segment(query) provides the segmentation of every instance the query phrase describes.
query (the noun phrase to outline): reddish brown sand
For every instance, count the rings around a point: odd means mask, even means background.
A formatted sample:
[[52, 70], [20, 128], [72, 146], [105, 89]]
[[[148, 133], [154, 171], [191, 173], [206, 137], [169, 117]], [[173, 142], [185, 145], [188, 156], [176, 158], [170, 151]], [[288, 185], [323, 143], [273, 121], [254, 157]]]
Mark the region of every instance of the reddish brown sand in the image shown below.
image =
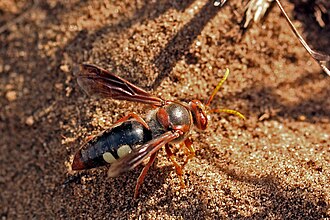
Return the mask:
[[[323, 219], [330, 218], [330, 98], [330, 78], [325, 75], [296, 40], [276, 5], [263, 24], [255, 25], [239, 40], [239, 23], [244, 10], [240, 0], [229, 0], [223, 9], [213, 7], [209, 0], [175, 0], [101, 1], [49, 1], [34, 1], [0, 1], [0, 10], [0, 113], [1, 148], [0, 161], [0, 219], [113, 219], [242, 219]], [[107, 178], [107, 167], [74, 173], [70, 167], [72, 157], [87, 137], [105, 129], [121, 117], [133, 111], [143, 115], [149, 110], [144, 105], [121, 101], [93, 99], [84, 94], [77, 84], [74, 73], [77, 66], [82, 63], [93, 63], [110, 70], [130, 81], [165, 99], [187, 101], [194, 99], [206, 100], [228, 66], [231, 74], [212, 103], [212, 107], [236, 109], [245, 114], [247, 121], [225, 114], [213, 115], [207, 131], [193, 131], [191, 135], [197, 150], [196, 157], [189, 162], [185, 170], [186, 189], [180, 189], [179, 182], [172, 165], [161, 150], [141, 189], [139, 200], [132, 201], [135, 184], [142, 166], [117, 178]], [[284, 6], [300, 31], [309, 41], [313, 47], [330, 54], [330, 33], [329, 22], [322, 30], [306, 10], [300, 10], [299, 5], [283, 0]], [[182, 162], [182, 149], [177, 155]]]

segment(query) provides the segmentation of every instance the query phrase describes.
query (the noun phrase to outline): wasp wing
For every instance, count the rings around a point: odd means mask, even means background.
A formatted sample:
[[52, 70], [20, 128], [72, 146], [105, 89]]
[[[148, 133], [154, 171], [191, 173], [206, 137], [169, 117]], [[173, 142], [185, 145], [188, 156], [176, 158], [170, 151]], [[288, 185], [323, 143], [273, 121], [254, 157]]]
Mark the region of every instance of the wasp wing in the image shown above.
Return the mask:
[[165, 133], [154, 139], [139, 147], [135, 149], [130, 153], [113, 163], [110, 167], [108, 171], [108, 176], [111, 177], [115, 177], [121, 174], [122, 173], [133, 169], [143, 162], [146, 158], [150, 157], [151, 155], [155, 153], [164, 145], [179, 137], [180, 135], [176, 132], [169, 131]]
[[161, 106], [164, 101], [160, 98], [153, 96], [144, 90], [121, 78], [113, 74], [108, 71], [96, 66], [87, 64], [82, 64], [80, 70], [77, 77], [78, 83], [83, 90], [89, 95], [94, 96], [105, 98], [111, 98], [119, 100], [125, 100], [144, 103], [153, 105], [157, 106]]

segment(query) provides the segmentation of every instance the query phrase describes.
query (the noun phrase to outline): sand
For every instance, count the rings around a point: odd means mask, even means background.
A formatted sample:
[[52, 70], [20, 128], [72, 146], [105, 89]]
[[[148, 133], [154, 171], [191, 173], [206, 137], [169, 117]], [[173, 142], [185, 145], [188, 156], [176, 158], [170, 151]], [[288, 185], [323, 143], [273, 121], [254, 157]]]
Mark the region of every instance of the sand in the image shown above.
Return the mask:
[[[264, 23], [254, 25], [241, 38], [238, 24], [244, 12], [244, 7], [239, 0], [229, 0], [223, 8], [213, 8], [212, 2], [204, 0], [114, 1], [8, 1], [0, 2], [0, 189], [0, 219], [326, 219], [330, 218], [330, 98], [330, 79], [310, 57], [294, 36], [278, 8], [274, 7]], [[211, 104], [211, 108], [228, 108], [238, 110], [246, 116], [246, 121], [227, 114], [212, 114], [209, 126], [205, 131], [194, 130], [191, 135], [197, 155], [185, 167], [186, 188], [181, 189], [172, 164], [166, 157], [163, 149], [159, 152], [156, 162], [147, 175], [137, 200], [132, 199], [136, 180], [143, 166], [115, 178], [107, 178], [107, 167], [73, 173], [71, 166], [73, 156], [88, 136], [99, 133], [130, 112], [136, 112], [144, 116], [150, 110], [149, 106], [123, 101], [96, 99], [87, 96], [77, 85], [75, 73], [80, 63], [95, 64], [109, 70], [154, 94], [168, 100], [188, 101], [195, 99], [206, 101], [228, 67], [231, 73]], [[322, 29], [310, 10], [303, 10], [303, 5], [297, 1], [286, 1], [282, 2], [298, 29], [314, 48], [330, 54], [330, 16], [324, 18], [327, 22]], [[177, 151], [178, 160], [183, 162], [183, 149]], [[329, 12], [330, 4], [324, 1]]]

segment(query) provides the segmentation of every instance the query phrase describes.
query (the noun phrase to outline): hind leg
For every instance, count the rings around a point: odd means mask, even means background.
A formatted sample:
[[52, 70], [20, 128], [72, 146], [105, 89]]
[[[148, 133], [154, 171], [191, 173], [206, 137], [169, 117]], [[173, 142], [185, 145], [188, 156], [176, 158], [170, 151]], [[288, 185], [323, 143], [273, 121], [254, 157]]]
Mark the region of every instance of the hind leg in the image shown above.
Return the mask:
[[149, 130], [150, 130], [150, 129], [148, 125], [142, 117], [137, 114], [133, 112], [130, 113], [117, 121], [114, 125], [115, 125], [128, 120], [128, 119], [133, 118], [138, 122], [142, 124], [143, 126]]
[[157, 152], [153, 154], [150, 157], [149, 161], [145, 167], [143, 169], [139, 177], [138, 178], [135, 189], [134, 195], [134, 199], [136, 199], [138, 195], [139, 188], [140, 188], [149, 169], [155, 160], [157, 153]]

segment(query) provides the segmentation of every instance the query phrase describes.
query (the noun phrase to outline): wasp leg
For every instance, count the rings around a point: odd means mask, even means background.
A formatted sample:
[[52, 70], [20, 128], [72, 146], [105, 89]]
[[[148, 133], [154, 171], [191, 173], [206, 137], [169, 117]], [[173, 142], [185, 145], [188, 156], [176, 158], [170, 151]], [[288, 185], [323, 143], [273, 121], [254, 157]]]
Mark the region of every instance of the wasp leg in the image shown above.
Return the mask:
[[194, 157], [195, 157], [195, 150], [192, 144], [192, 142], [188, 137], [184, 142], [184, 144], [187, 148], [189, 152], [188, 153], [187, 158], [185, 160], [183, 165], [181, 166], [184, 167], [188, 162], [188, 161]]
[[131, 118], [133, 118], [140, 123], [146, 128], [149, 130], [150, 130], [149, 126], [148, 125], [142, 117], [137, 114], [133, 112], [131, 113], [130, 113], [126, 116], [125, 116], [117, 121], [115, 124], [116, 124], [126, 121]]
[[169, 144], [166, 144], [165, 147], [166, 152], [168, 157], [171, 161], [175, 167], [177, 175], [178, 175], [180, 182], [181, 188], [185, 188], [185, 184], [183, 178], [183, 172], [181, 164], [180, 166], [179, 164], [176, 160], [176, 159], [169, 146]]
[[153, 154], [150, 157], [149, 161], [143, 169], [141, 173], [138, 178], [135, 189], [134, 195], [134, 199], [136, 199], [138, 197], [138, 193], [139, 189], [141, 186], [148, 171], [151, 166], [155, 160], [157, 153], [157, 152]]

